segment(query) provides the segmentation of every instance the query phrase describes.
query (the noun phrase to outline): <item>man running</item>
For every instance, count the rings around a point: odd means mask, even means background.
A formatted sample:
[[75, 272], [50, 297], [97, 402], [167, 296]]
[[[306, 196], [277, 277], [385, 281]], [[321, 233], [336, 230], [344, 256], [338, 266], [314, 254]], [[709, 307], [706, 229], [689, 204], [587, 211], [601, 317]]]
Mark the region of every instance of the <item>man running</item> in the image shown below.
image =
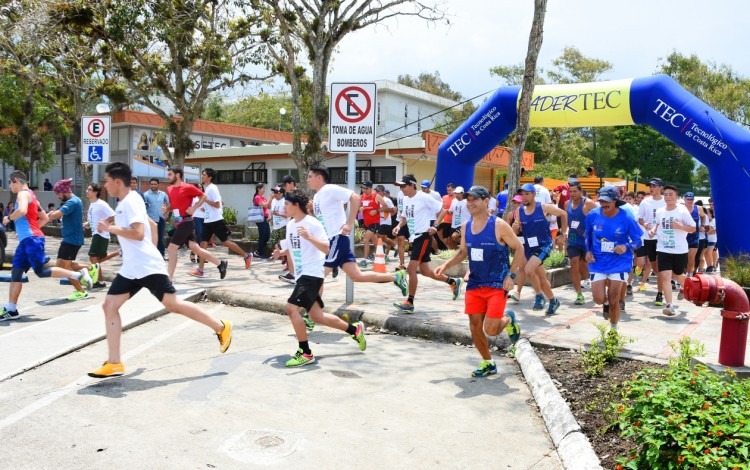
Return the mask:
[[687, 237], [688, 249], [688, 262], [686, 274], [691, 275], [696, 271], [696, 260], [698, 259], [697, 254], [699, 250], [701, 230], [703, 225], [702, 221], [706, 217], [702, 207], [695, 204], [695, 197], [693, 192], [687, 192], [683, 197], [684, 201], [684, 205], [690, 214], [695, 223], [696, 228], [695, 232], [688, 233]]
[[466, 220], [467, 215], [467, 202], [464, 198], [464, 191], [463, 187], [459, 186], [454, 189], [454, 198], [448, 211], [452, 217], [451, 222], [450, 240], [454, 249], [458, 246], [458, 244], [462, 239], [461, 233], [463, 224]]
[[405, 175], [398, 184], [405, 195], [402, 214], [398, 224], [393, 230], [394, 235], [399, 234], [404, 226], [408, 227], [412, 249], [409, 263], [407, 269], [409, 276], [408, 297], [403, 303], [393, 302], [396, 308], [405, 313], [414, 313], [414, 299], [418, 285], [417, 268], [422, 275], [448, 284], [451, 289], [453, 301], [459, 297], [462, 278], [451, 278], [443, 274], [438, 276], [429, 266], [430, 256], [432, 249], [431, 237], [438, 231], [434, 221], [441, 220], [445, 213], [442, 207], [442, 199], [437, 200], [431, 197], [425, 192], [417, 190], [417, 181], [409, 175]]
[[324, 264], [329, 251], [339, 245], [330, 242], [323, 226], [315, 217], [309, 216], [307, 210], [309, 199], [300, 189], [285, 193], [285, 211], [289, 219], [287, 226], [285, 250], [276, 249], [272, 255], [275, 260], [284, 255], [293, 258], [296, 278], [295, 288], [288, 300], [285, 309], [293, 327], [298, 340], [298, 349], [294, 356], [286, 362], [286, 367], [297, 367], [314, 363], [316, 360], [309, 346], [306, 324], [300, 313], [301, 308], [306, 309], [310, 318], [316, 323], [347, 332], [357, 342], [361, 352], [366, 350], [365, 325], [362, 321], [351, 324], [334, 315], [322, 311], [324, 305], [320, 296], [326, 272]]
[[634, 251], [641, 245], [641, 229], [630, 213], [619, 208], [626, 202], [618, 200], [616, 188], [610, 186], [600, 187], [598, 201], [600, 207], [589, 211], [586, 220], [586, 260], [589, 264], [590, 276], [592, 283], [592, 294], [596, 305], [609, 305], [603, 309], [604, 318], [609, 320], [611, 329], [616, 331], [620, 314], [620, 300], [632, 267]]
[[378, 185], [375, 189], [378, 197], [377, 201], [380, 205], [380, 219], [378, 231], [378, 238], [382, 241], [387, 260], [388, 254], [392, 248], [395, 248], [395, 242], [392, 234], [393, 222], [392, 224], [393, 217], [396, 212], [396, 208], [391, 199], [389, 190], [385, 189], [384, 185]]
[[[182, 167], [170, 167], [167, 174], [170, 184], [167, 191], [174, 218], [175, 229], [170, 240], [168, 247], [169, 258], [168, 263], [168, 272], [170, 280], [174, 278], [177, 261], [177, 249], [184, 244], [188, 242], [189, 249], [202, 260], [207, 260], [218, 267], [221, 279], [225, 279], [228, 262], [220, 260], [196, 243], [194, 239], [194, 226], [192, 216], [196, 209], [204, 203], [206, 198], [205, 194], [191, 184], [184, 183], [183, 178], [184, 174]], [[191, 204], [194, 197], [198, 198], [195, 204]]]
[[[651, 197], [643, 200], [639, 205], [638, 222], [647, 231], [643, 242], [648, 260], [650, 264], [644, 266], [642, 273], [642, 278], [639, 290], [642, 292], [646, 290], [646, 285], [648, 281], [651, 271], [659, 272], [657, 256], [657, 240], [648, 234], [652, 229], [657, 211], [665, 206], [665, 202], [662, 196], [662, 191], [664, 187], [664, 182], [658, 178], [652, 178], [649, 183]], [[657, 292], [655, 300], [655, 306], [664, 306], [663, 294], [664, 288], [661, 277], [657, 275]], [[668, 278], [667, 282], [671, 282]]]
[[567, 244], [567, 255], [570, 261], [570, 274], [573, 286], [576, 292], [575, 305], [583, 305], [585, 301], [582, 291], [581, 280], [589, 278], [589, 268], [586, 259], [586, 217], [592, 209], [596, 208], [596, 204], [591, 199], [583, 197], [581, 182], [576, 181], [568, 183], [566, 190], [569, 196], [569, 200], [565, 204], [564, 208], [566, 212], [569, 226]]
[[100, 199], [102, 187], [98, 184], [92, 182], [87, 189], [86, 193], [90, 203], [87, 216], [87, 224], [92, 233], [90, 248], [88, 254], [92, 265], [91, 274], [96, 274], [92, 279], [94, 288], [101, 288], [106, 287], [103, 278], [101, 263], [119, 255], [119, 251], [107, 252], [110, 239], [110, 234], [107, 232], [99, 232], [97, 228], [99, 220], [106, 220], [111, 223], [114, 219], [115, 213], [106, 201]]
[[545, 302], [544, 295], [549, 299], [549, 305], [545, 315], [555, 315], [560, 306], [560, 302], [555, 297], [545, 271], [543, 262], [549, 255], [552, 250], [553, 242], [549, 227], [548, 216], [560, 217], [565, 228], [562, 235], [567, 236], [568, 225], [567, 218], [567, 213], [553, 204], [536, 202], [536, 188], [528, 182], [521, 187], [522, 206], [517, 211], [514, 229], [515, 233], [523, 232], [526, 262], [524, 270], [536, 294], [533, 310], [538, 311], [544, 309]]
[[[236, 254], [243, 256], [245, 269], [249, 269], [253, 260], [252, 253], [246, 253], [233, 241], [229, 239], [230, 232], [223, 218], [223, 202], [217, 185], [213, 183], [217, 173], [213, 168], [205, 168], [201, 174], [202, 183], [204, 184], [205, 204], [205, 213], [200, 246], [205, 250], [214, 236], [219, 239], [220, 243]], [[203, 257], [199, 257], [199, 265], [196, 271], [189, 273], [195, 277], [203, 277], [205, 261]]]
[[362, 183], [362, 193], [360, 197], [361, 204], [360, 208], [363, 218], [365, 230], [364, 236], [362, 240], [364, 251], [364, 259], [357, 264], [361, 267], [367, 267], [367, 260], [374, 261], [374, 253], [370, 255], [370, 243], [374, 249], [377, 245], [377, 237], [380, 220], [380, 205], [377, 194], [374, 190], [372, 181], [367, 180]]
[[[59, 248], [56, 262], [56, 266], [69, 271], [79, 271], [84, 268], [89, 270], [89, 277], [98, 279], [97, 266], [86, 266], [79, 264], [76, 260], [79, 251], [84, 242], [83, 219], [83, 209], [82, 200], [72, 192], [72, 179], [65, 179], [56, 182], [53, 189], [62, 204], [59, 210], [52, 211], [49, 215], [49, 220], [62, 219], [62, 241]], [[78, 280], [71, 277], [70, 281], [75, 289], [74, 293], [66, 298], [70, 301], [84, 300], [89, 295]]]
[[157, 248], [164, 259], [165, 253], [164, 239], [166, 228], [166, 223], [165, 212], [168, 208], [169, 202], [167, 194], [159, 189], [159, 178], [150, 178], [150, 190], [143, 195], [146, 205], [149, 218], [157, 224]]
[[[514, 280], [523, 263], [523, 246], [509, 225], [499, 217], [489, 214], [488, 203], [491, 197], [489, 191], [481, 186], [472, 186], [466, 194], [467, 211], [472, 217], [463, 223], [460, 247], [453, 257], [435, 270], [436, 275], [441, 275], [449, 268], [456, 265], [468, 256], [470, 273], [465, 295], [465, 313], [469, 316], [470, 330], [474, 344], [482, 359], [480, 366], [471, 373], [475, 377], [482, 377], [497, 373], [497, 367], [491, 356], [487, 336], [495, 336], [503, 330], [507, 331], [513, 344], [519, 339], [521, 330], [517, 324], [514, 312], [509, 310], [505, 313], [507, 293], [514, 288]], [[512, 266], [509, 261], [509, 248], [516, 252]]]
[[[684, 283], [685, 273], [688, 263], [688, 245], [687, 238], [688, 234], [695, 232], [697, 228], [694, 221], [685, 206], [676, 204], [680, 193], [675, 186], [665, 185], [663, 197], [666, 206], [657, 211], [652, 228], [649, 231], [649, 236], [657, 239], [657, 256], [658, 278], [663, 287], [666, 304], [662, 311], [664, 315], [672, 316], [677, 313], [672, 302], [673, 295], [671, 281], [674, 275], [680, 283]], [[682, 291], [679, 292], [678, 300], [682, 298]]]
[[[326, 275], [335, 268], [341, 268], [353, 282], [370, 282], [377, 283], [392, 282], [401, 289], [402, 294], [406, 294], [406, 283], [405, 274], [401, 269], [394, 274], [368, 272], [362, 273], [357, 266], [355, 257], [352, 252], [348, 236], [354, 226], [360, 203], [359, 196], [349, 189], [330, 183], [330, 174], [328, 168], [322, 165], [311, 165], [308, 175], [307, 182], [310, 189], [317, 191], [313, 199], [314, 214], [322, 224], [329, 239], [330, 247], [325, 260]], [[348, 205], [349, 213], [347, 217], [344, 205]], [[292, 258], [293, 264], [297, 264], [297, 260]], [[287, 234], [291, 231], [287, 227]]]
[[453, 231], [452, 222], [453, 219], [450, 210], [452, 203], [455, 198], [455, 185], [452, 183], [448, 183], [446, 187], [446, 195], [442, 196], [443, 205], [443, 209], [448, 212], [438, 227], [438, 238], [445, 247], [440, 248], [456, 249], [456, 244], [451, 239], [451, 235]]
[[103, 305], [108, 351], [108, 359], [102, 366], [87, 375], [100, 378], [122, 375], [125, 371], [120, 352], [120, 343], [122, 332], [121, 318], [119, 311], [122, 305], [142, 288], [147, 288], [162, 304], [169, 311], [180, 314], [211, 328], [219, 339], [219, 352], [224, 353], [230, 347], [232, 336], [232, 323], [228, 320], [219, 320], [204, 311], [196, 304], [179, 299], [165, 269], [163, 260], [154, 242], [154, 237], [143, 199], [130, 189], [128, 184], [131, 174], [130, 166], [120, 162], [109, 163], [105, 170], [105, 186], [109, 194], [119, 198], [115, 216], [115, 225], [110, 225], [108, 220], [100, 220], [97, 226], [97, 231], [113, 233], [117, 236], [123, 253], [121, 269], [111, 284]]
[[0, 314], [0, 322], [19, 318], [17, 305], [23, 286], [22, 282], [23, 274], [31, 268], [39, 278], [51, 277], [75, 279], [82, 282], [91, 288], [93, 283], [86, 269], [75, 272], [57, 267], [48, 268], [46, 264], [48, 260], [44, 250], [45, 237], [41, 229], [48, 221], [48, 215], [42, 209], [33, 192], [29, 189], [27, 176], [22, 171], [15, 171], [10, 174], [9, 189], [17, 195], [13, 211], [2, 220], [4, 225], [14, 221], [18, 240], [12, 264], [8, 301], [3, 308]]

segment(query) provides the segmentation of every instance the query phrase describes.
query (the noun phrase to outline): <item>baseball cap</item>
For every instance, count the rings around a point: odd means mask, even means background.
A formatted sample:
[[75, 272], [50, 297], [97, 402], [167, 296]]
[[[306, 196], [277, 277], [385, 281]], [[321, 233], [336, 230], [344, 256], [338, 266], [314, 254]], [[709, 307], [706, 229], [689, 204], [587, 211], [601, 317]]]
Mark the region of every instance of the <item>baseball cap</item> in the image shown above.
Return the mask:
[[518, 203], [522, 203], [522, 197], [519, 195], [517, 194], [513, 196], [512, 201]]
[[464, 188], [462, 186], [458, 186], [454, 189], [454, 193], [464, 193]]
[[382, 185], [378, 185], [373, 188], [377, 191], [384, 191], [385, 189], [386, 188]]
[[65, 179], [57, 181], [53, 187], [53, 191], [57, 194], [66, 194], [72, 192], [72, 178], [70, 179]]
[[625, 202], [618, 199], [617, 191], [614, 187], [610, 186], [604, 186], [598, 190], [598, 196], [600, 201], [609, 202], [615, 202], [617, 207], [625, 204]]
[[426, 179], [421, 182], [421, 187], [424, 188], [429, 188], [431, 185], [431, 181]]
[[653, 178], [649, 181], [649, 185], [652, 186], [654, 185], [659, 186], [664, 186], [665, 184], [662, 179], [658, 178]]
[[683, 196], [685, 200], [686, 199], [691, 199], [691, 200], [695, 199], [695, 196], [693, 192], [688, 192]]
[[281, 182], [282, 184], [295, 183], [296, 185], [296, 180], [290, 175], [286, 175], [282, 178]]
[[[468, 196], [472, 196], [473, 198], [484, 199], [489, 199], [490, 195], [489, 191], [484, 187], [479, 185], [473, 185], [465, 194]], [[460, 193], [463, 192], [463, 188], [458, 186], [454, 192], [460, 192], [457, 190], [461, 189]]]
[[270, 190], [275, 193], [281, 192], [284, 190], [279, 186], [281, 185], [277, 185]]
[[373, 186], [373, 182], [369, 180], [367, 180], [363, 182], [361, 186], [364, 187], [368, 188], [372, 188]]
[[416, 184], [417, 180], [412, 177], [408, 176], [403, 176], [401, 180], [394, 183], [395, 186], [409, 185]]
[[507, 189], [509, 185], [510, 184], [506, 181], [504, 184], [504, 188], [505, 188]]
[[533, 184], [529, 183], [525, 183], [527, 184], [522, 185], [520, 189], [525, 192], [536, 192], [536, 189]]

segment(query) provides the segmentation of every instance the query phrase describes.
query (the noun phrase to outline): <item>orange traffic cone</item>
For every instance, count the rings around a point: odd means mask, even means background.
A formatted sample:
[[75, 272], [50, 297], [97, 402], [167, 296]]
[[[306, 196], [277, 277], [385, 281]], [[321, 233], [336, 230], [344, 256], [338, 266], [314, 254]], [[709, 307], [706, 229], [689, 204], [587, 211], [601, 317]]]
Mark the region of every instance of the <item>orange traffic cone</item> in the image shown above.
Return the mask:
[[382, 239], [378, 238], [378, 240], [374, 262], [373, 271], [377, 273], [386, 273], [385, 255], [384, 253]]

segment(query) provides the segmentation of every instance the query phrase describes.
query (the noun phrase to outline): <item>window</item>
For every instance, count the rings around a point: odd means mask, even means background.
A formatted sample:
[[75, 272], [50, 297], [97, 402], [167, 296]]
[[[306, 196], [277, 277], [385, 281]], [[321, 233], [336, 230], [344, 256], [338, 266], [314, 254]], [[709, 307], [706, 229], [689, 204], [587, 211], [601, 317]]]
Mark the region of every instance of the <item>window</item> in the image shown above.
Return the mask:
[[[355, 184], [361, 184], [366, 180], [370, 180], [375, 184], [392, 184], [396, 179], [396, 167], [372, 167], [356, 168]], [[331, 176], [331, 182], [334, 184], [346, 185], [348, 182], [348, 169], [345, 167], [329, 168]]]
[[296, 180], [294, 181], [300, 182], [299, 170], [295, 168], [293, 169], [284, 169], [274, 170], [274, 176], [275, 174], [274, 183], [280, 183], [282, 178], [285, 176], [290, 175]]
[[252, 169], [241, 170], [217, 170], [217, 184], [249, 184], [266, 183], [268, 182], [266, 169]]

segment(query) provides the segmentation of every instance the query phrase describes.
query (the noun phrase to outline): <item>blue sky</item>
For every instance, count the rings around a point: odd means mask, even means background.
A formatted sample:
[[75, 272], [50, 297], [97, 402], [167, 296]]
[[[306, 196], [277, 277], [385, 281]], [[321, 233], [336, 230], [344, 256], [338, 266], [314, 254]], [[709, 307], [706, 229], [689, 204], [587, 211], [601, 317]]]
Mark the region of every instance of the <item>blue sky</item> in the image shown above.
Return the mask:
[[[602, 78], [611, 79], [638, 77], [654, 74], [660, 59], [675, 51], [686, 55], [697, 54], [702, 61], [728, 65], [741, 76], [750, 77], [750, 55], [747, 51], [750, 40], [750, 29], [746, 26], [750, 13], [750, 3], [746, 0], [716, 0], [712, 2], [692, 0], [631, 0], [624, 2], [593, 0], [549, 0], [545, 23], [544, 40], [538, 63], [540, 68], [550, 68], [552, 60], [560, 55], [565, 46], [575, 46], [586, 56], [609, 61], [614, 68]], [[533, 12], [533, 0], [442, 0], [453, 25], [428, 25], [425, 21], [412, 18], [391, 19], [387, 24], [353, 33], [344, 38], [333, 61], [329, 81], [354, 82], [382, 79], [396, 80], [397, 75], [439, 71], [443, 80], [468, 98], [498, 87], [500, 83], [487, 72], [492, 66], [517, 64], [524, 62]]]

